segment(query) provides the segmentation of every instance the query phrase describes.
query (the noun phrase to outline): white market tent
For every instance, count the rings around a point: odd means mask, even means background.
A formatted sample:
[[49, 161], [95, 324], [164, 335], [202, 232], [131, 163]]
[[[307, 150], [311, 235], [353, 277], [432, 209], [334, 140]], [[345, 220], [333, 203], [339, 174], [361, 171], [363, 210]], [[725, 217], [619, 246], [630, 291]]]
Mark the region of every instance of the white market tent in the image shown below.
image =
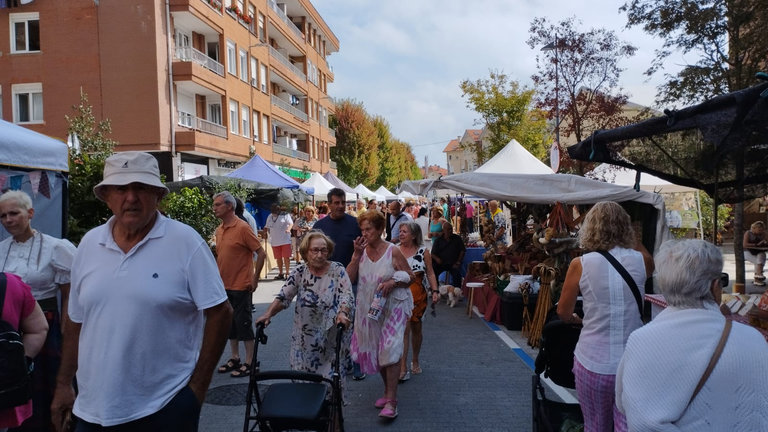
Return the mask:
[[365, 186], [362, 183], [353, 188], [362, 197], [369, 200], [372, 199], [376, 200], [378, 202], [385, 200], [384, 196], [378, 194], [372, 191]]
[[[0, 119], [0, 191], [4, 192], [11, 189], [19, 189], [27, 193], [32, 197], [35, 216], [32, 224], [35, 229], [58, 238], [63, 236], [66, 224], [66, 174], [69, 169], [69, 150], [66, 143]], [[4, 229], [0, 229], [0, 241], [9, 235]]]
[[[587, 173], [586, 177], [615, 184], [634, 187], [636, 180], [636, 172], [626, 168], [604, 163]], [[677, 185], [647, 173], [642, 173], [640, 177], [640, 189], [653, 192], [662, 193], [687, 192], [694, 192], [698, 189], [680, 185]]]
[[417, 196], [407, 191], [403, 191], [399, 193], [398, 192], [397, 196], [402, 199], [406, 200], [410, 199], [414, 199], [418, 198]]
[[[302, 188], [306, 190], [313, 188], [314, 192], [311, 196], [318, 201], [327, 201], [327, 193], [332, 189], [336, 187], [317, 172], [312, 172], [311, 177], [301, 184]], [[356, 194], [348, 193], [347, 191], [345, 201], [356, 201]]]
[[434, 188], [448, 189], [479, 197], [534, 204], [552, 204], [559, 202], [570, 204], [593, 204], [599, 201], [613, 201], [617, 202], [632, 201], [650, 205], [657, 210], [654, 251], [658, 248], [663, 241], [669, 238], [669, 231], [666, 224], [664, 201], [661, 195], [645, 191], [636, 191], [630, 187], [611, 184], [569, 174], [505, 174], [472, 172], [452, 175], [432, 180], [404, 181], [400, 189], [421, 195]]
[[395, 194], [391, 192], [383, 186], [381, 186], [374, 192], [377, 194], [383, 197], [384, 197], [385, 200], [389, 201], [393, 201], [398, 199], [399, 197]]
[[513, 138], [508, 144], [489, 160], [475, 170], [474, 173], [503, 173], [526, 174], [552, 174], [552, 169], [534, 156], [529, 152], [518, 142]]

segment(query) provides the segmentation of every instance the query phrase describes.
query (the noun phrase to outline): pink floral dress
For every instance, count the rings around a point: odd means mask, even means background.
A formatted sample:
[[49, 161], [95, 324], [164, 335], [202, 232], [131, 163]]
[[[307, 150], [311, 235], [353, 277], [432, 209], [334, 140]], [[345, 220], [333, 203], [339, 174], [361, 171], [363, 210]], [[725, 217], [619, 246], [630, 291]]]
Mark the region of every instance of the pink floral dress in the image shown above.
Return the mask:
[[413, 300], [409, 287], [393, 289], [386, 299], [386, 304], [378, 321], [368, 318], [368, 310], [373, 300], [376, 289], [381, 282], [391, 279], [394, 273], [392, 258], [392, 251], [395, 245], [389, 244], [384, 254], [375, 262], [370, 260], [365, 251], [361, 259], [358, 272], [358, 284], [354, 330], [351, 343], [351, 358], [360, 365], [361, 371], [367, 374], [377, 373], [381, 368], [397, 363], [402, 355], [403, 351], [403, 338], [406, 324], [410, 317], [413, 307]]

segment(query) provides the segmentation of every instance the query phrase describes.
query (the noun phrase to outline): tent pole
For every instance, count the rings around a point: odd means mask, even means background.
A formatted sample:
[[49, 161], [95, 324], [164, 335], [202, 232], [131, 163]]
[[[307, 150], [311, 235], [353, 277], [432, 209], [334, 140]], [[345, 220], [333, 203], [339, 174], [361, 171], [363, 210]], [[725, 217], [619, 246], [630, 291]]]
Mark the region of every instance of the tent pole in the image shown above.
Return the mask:
[[697, 211], [699, 219], [699, 229], [700, 239], [703, 240], [704, 238], [704, 231], [702, 218], [701, 205], [700, 194], [700, 190], [697, 190], [696, 193]]

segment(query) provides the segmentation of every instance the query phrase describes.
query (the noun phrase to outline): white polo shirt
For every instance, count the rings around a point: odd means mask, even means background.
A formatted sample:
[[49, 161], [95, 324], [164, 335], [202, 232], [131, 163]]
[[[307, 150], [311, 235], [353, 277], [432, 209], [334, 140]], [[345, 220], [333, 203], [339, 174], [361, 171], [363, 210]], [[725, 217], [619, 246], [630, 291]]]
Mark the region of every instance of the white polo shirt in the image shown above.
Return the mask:
[[206, 243], [191, 227], [158, 214], [155, 225], [142, 241], [125, 254], [116, 244], [111, 233], [114, 218], [87, 233], [81, 241], [73, 264], [69, 308], [70, 319], [81, 324], [77, 377], [79, 392], [74, 405], [74, 413], [85, 421], [106, 426], [121, 424], [155, 413], [167, 404], [188, 382], [197, 361], [202, 340], [204, 323], [203, 310], [225, 302], [227, 298], [215, 261]]

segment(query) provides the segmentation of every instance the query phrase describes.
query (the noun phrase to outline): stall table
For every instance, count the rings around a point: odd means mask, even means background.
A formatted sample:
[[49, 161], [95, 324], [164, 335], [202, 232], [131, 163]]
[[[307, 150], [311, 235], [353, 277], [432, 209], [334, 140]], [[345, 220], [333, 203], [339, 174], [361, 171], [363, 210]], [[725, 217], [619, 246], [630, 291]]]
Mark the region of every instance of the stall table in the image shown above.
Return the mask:
[[479, 313], [483, 316], [486, 321], [498, 324], [502, 324], [501, 315], [501, 297], [496, 293], [495, 286], [496, 281], [494, 276], [490, 274], [471, 276], [465, 279], [462, 288], [463, 294], [469, 303], [469, 299], [470, 289], [466, 286], [467, 282], [480, 282], [484, 284], [480, 287], [474, 289], [473, 302], [470, 306], [477, 307]]

